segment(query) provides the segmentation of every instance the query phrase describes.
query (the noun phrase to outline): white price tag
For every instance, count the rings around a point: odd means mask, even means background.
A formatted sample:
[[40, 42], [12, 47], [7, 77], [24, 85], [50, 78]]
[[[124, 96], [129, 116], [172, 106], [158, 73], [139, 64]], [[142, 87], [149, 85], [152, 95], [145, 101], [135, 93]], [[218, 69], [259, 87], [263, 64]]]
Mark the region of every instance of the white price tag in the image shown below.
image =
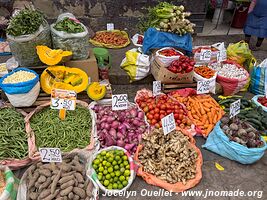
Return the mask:
[[160, 94], [161, 92], [161, 81], [153, 81], [153, 96], [156, 96]]
[[211, 59], [212, 51], [210, 50], [205, 49], [201, 49], [201, 53], [200, 58], [201, 61], [210, 61]]
[[200, 81], [197, 82], [197, 94], [202, 94], [209, 93], [211, 88], [215, 88], [215, 78], [214, 80]]
[[53, 109], [62, 109], [71, 110], [75, 110], [76, 106], [76, 103], [77, 95], [75, 91], [67, 90], [56, 89], [52, 89], [51, 96], [51, 106], [49, 106]]
[[176, 127], [174, 116], [173, 113], [170, 114], [161, 119], [163, 129], [164, 135], [166, 135], [177, 128]]
[[124, 110], [128, 108], [128, 98], [127, 94], [120, 94], [118, 95], [112, 95], [112, 110]]
[[107, 31], [111, 31], [114, 30], [114, 24], [112, 23], [107, 23]]
[[217, 57], [218, 62], [221, 62], [226, 60], [227, 56], [226, 50], [222, 50], [218, 52]]
[[62, 157], [61, 152], [59, 148], [39, 148], [39, 154], [40, 152], [42, 162], [62, 162]]
[[241, 101], [240, 99], [236, 101], [232, 103], [231, 102], [230, 109], [230, 114], [229, 112], [230, 118], [231, 118], [235, 116], [240, 113], [240, 109]]

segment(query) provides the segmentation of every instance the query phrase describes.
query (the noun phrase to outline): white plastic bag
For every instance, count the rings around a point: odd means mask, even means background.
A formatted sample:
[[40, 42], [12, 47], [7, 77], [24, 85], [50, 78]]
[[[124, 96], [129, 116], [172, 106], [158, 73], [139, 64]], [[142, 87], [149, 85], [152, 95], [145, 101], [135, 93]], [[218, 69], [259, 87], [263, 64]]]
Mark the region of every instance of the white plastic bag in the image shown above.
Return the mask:
[[146, 77], [148, 74], [150, 70], [150, 65], [149, 56], [145, 54], [140, 53], [136, 48], [134, 48], [126, 52], [126, 57], [122, 60], [121, 65], [120, 63], [122, 70], [123, 68], [130, 77], [130, 82], [140, 80]]
[[[156, 50], [156, 55], [155, 55], [162, 64], [162, 66], [167, 67], [169, 67], [171, 63], [175, 60], [178, 60], [180, 56], [180, 55], [184, 55], [183, 53], [171, 47], [167, 47], [160, 49], [157, 51]], [[176, 52], [180, 54], [179, 56], [165, 56], [160, 54], [159, 52], [164, 50], [168, 50], [166, 49], [172, 49], [176, 51]]]
[[77, 60], [83, 59], [87, 59], [89, 55], [89, 36], [87, 28], [81, 23], [80, 23], [84, 29], [86, 31], [79, 33], [67, 33], [63, 31], [58, 31], [53, 27], [55, 26], [57, 22], [61, 21], [66, 17], [75, 19], [78, 23], [79, 22], [72, 13], [64, 13], [60, 15], [59, 15], [57, 20], [56, 23], [55, 23], [50, 26], [51, 30], [53, 46], [54, 49], [60, 49], [65, 50], [72, 51], [73, 54], [72, 59]]

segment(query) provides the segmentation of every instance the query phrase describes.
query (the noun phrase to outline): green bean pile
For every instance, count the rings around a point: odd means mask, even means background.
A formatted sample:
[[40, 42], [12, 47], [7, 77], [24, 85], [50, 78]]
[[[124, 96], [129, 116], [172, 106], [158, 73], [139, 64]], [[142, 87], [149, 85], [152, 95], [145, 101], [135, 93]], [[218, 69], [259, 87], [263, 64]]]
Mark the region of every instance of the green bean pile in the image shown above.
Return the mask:
[[87, 146], [90, 142], [91, 121], [91, 117], [90, 112], [86, 107], [76, 106], [76, 109], [73, 111], [67, 111], [65, 120], [61, 121], [59, 117], [59, 110], [54, 110], [49, 107], [44, 109], [38, 113], [34, 114], [30, 121], [30, 125], [35, 134], [35, 138], [37, 147], [61, 148], [59, 149], [64, 152], [68, 152], [76, 148], [83, 148]]
[[28, 154], [28, 150], [27, 135], [25, 129], [24, 119], [21, 113], [17, 112], [15, 109], [11, 108], [1, 108], [0, 111], [0, 160], [3, 160], [9, 158], [13, 158], [20, 159], [25, 158]]

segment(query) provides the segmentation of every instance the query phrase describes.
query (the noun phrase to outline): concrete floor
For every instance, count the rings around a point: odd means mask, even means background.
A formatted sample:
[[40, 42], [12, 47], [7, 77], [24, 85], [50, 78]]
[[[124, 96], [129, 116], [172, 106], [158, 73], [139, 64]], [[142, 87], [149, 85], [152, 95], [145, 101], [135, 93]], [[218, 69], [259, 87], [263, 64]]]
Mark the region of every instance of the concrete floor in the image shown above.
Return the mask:
[[[144, 192], [143, 188], [149, 191], [159, 191], [159, 187], [152, 186], [148, 184], [139, 177], [137, 177], [132, 185], [129, 189], [129, 191], [136, 191], [136, 196], [129, 197], [128, 199], [135, 200], [161, 200], [165, 199], [198, 200], [206, 199], [215, 200], [242, 200], [267, 199], [267, 157], [266, 153], [261, 160], [251, 165], [243, 165], [233, 161], [224, 158], [206, 150], [201, 148], [201, 145], [205, 143], [204, 139], [200, 137], [196, 137], [197, 145], [201, 150], [204, 162], [202, 168], [203, 176], [201, 181], [193, 190], [206, 192], [207, 191], [244, 191], [245, 194], [250, 191], [262, 191], [261, 199], [256, 196], [252, 197], [209, 197], [205, 198], [204, 196], [198, 197], [182, 197], [181, 194], [169, 196], [142, 196], [141, 191]], [[113, 90], [114, 94], [127, 93], [130, 101], [133, 101], [136, 91], [143, 88], [151, 88], [152, 77], [147, 78], [134, 84], [129, 84], [129, 80], [127, 74], [120, 69], [119, 65], [123, 57], [125, 51], [132, 48], [134, 46], [129, 46], [125, 48], [117, 50], [109, 50], [113, 58], [113, 66], [110, 73], [113, 85]], [[198, 37], [194, 38], [194, 45], [198, 45], [211, 44], [222, 41], [225, 41], [227, 45], [232, 42], [236, 42], [242, 39], [243, 35], [236, 35], [234, 36]], [[254, 54], [257, 59], [262, 60], [266, 58], [267, 52], [266, 40], [261, 51], [255, 52]], [[100, 194], [100, 200], [127, 199], [127, 197], [105, 197]], [[215, 161], [226, 169], [223, 171], [219, 171], [215, 166]], [[0, 63], [5, 61], [8, 57], [0, 57]], [[19, 176], [21, 176], [23, 170], [15, 172]]]

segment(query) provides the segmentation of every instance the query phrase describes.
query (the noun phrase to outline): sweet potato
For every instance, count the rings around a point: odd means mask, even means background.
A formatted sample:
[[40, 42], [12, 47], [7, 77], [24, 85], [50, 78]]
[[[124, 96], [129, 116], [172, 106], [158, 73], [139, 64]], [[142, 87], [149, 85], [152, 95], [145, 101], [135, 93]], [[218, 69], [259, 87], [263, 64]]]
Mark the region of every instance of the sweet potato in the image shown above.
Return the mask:
[[74, 187], [73, 190], [73, 192], [81, 198], [85, 198], [86, 197], [86, 193], [85, 193], [84, 189], [78, 187]]
[[59, 181], [60, 185], [61, 184], [68, 182], [68, 181], [73, 179], [75, 177], [73, 175], [69, 175], [69, 176], [62, 177]]
[[69, 186], [69, 187], [65, 189], [60, 191], [60, 196], [64, 197], [65, 196], [69, 194], [69, 193], [73, 191], [73, 186]]
[[69, 186], [73, 186], [75, 183], [75, 181], [74, 180], [70, 180], [67, 182], [63, 183], [60, 187], [61, 190], [63, 190], [69, 187]]

